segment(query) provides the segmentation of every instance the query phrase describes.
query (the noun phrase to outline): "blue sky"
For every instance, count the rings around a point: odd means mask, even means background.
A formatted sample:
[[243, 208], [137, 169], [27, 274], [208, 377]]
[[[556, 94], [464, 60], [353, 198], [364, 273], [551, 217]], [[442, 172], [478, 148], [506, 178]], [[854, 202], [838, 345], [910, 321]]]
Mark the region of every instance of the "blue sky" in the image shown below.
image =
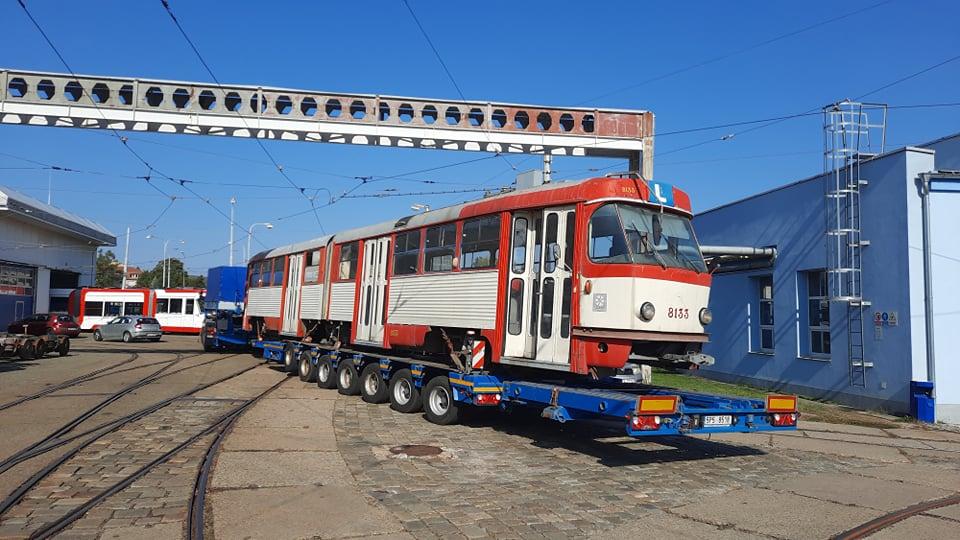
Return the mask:
[[[803, 112], [843, 98], [860, 95], [960, 53], [959, 3], [947, 0], [916, 2], [906, 0], [839, 2], [486, 2], [479, 4], [409, 0], [467, 99], [546, 104], [647, 109], [655, 112], [658, 133]], [[204, 3], [171, 0], [172, 8], [221, 82], [348, 92], [455, 98], [459, 97], [401, 1]], [[120, 235], [126, 227], [145, 228], [169, 203], [143, 182], [125, 177], [147, 172], [108, 132], [0, 125], [0, 152], [106, 175], [15, 170], [30, 163], [0, 155], [0, 182], [45, 201], [48, 178], [52, 179], [54, 204], [98, 221]], [[657, 138], [654, 177], [690, 191], [695, 209], [701, 210], [821, 171], [821, 118], [813, 115], [719, 141], [738, 127]], [[27, 6], [77, 73], [202, 81], [211, 79], [157, 1], [65, 2], [33, 0]], [[269, 247], [321, 235], [311, 213], [279, 222], [275, 219], [309, 206], [279, 175], [254, 141], [137, 133], [129, 143], [152, 164], [169, 175], [203, 181], [193, 187], [225, 212], [235, 195], [239, 224], [274, 221], [274, 230], [257, 229], [256, 239]], [[343, 192], [356, 182], [339, 176], [391, 176], [478, 158], [481, 154], [266, 141], [265, 145], [298, 185]], [[182, 243], [191, 272], [227, 263], [228, 222], [185, 191], [160, 183], [169, 192], [181, 196], [148, 233]], [[0, 4], [6, 40], [0, 51], [0, 66], [16, 69], [66, 71], [15, 1]], [[411, 203], [426, 203], [434, 208], [474, 197], [470, 193], [390, 198], [344, 200], [320, 212], [326, 232], [409, 214]], [[355, 193], [373, 193], [389, 187], [401, 192], [510, 184], [515, 174], [503, 159], [490, 159], [410, 176], [450, 185], [430, 185], [394, 180], [364, 186]], [[895, 146], [920, 143], [960, 130], [960, 106], [890, 111], [887, 139]], [[870, 96], [870, 100], [900, 105], [958, 102], [959, 60]], [[130, 262], [150, 268], [161, 256], [161, 244], [140, 232], [132, 237]], [[590, 176], [589, 169], [617, 164], [607, 159], [561, 158], [553, 166], [559, 178]], [[862, 13], [753, 48], [757, 44], [866, 7]], [[539, 160], [510, 155], [509, 162], [520, 170], [536, 167]], [[719, 57], [717, 61], [645, 84], [639, 83]], [[269, 188], [216, 185], [224, 183], [265, 185]], [[237, 261], [241, 260], [242, 235], [238, 234]]]

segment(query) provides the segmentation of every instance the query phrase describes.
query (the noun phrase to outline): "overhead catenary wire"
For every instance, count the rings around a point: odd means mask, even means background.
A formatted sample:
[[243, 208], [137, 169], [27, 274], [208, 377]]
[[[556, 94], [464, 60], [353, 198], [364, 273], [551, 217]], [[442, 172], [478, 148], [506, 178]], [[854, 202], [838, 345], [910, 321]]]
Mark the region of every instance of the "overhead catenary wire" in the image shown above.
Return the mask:
[[[443, 58], [438, 49], [434, 44], [428, 33], [413, 9], [408, 0], [402, 0], [406, 8], [414, 22], [438, 61], [447, 77], [451, 82], [464, 105], [468, 105], [468, 101], [464, 93]], [[505, 156], [498, 152], [494, 156], [501, 158], [508, 166], [512, 170], [516, 170], [516, 166], [509, 161]], [[488, 143], [489, 141], [489, 134], [487, 134]]]
[[[108, 125], [107, 129], [111, 131], [126, 150], [150, 171], [178, 185], [198, 198], [227, 220], [231, 227], [238, 227], [243, 230], [233, 219], [210, 201], [182, 183], [156, 169], [147, 160], [128, 144], [127, 138], [121, 135], [118, 130]], [[25, 4], [24, 0], [17, 0], [22, 10], [70, 74], [76, 78], [75, 72], [63, 56]], [[106, 117], [96, 102], [91, 100], [95, 109], [106, 122]], [[169, 196], [157, 186], [150, 184], [152, 188]]]
[[877, 8], [893, 2], [895, 0], [885, 0], [857, 10], [825, 19], [817, 22], [752, 44], [741, 48], [658, 75], [633, 84], [622, 87], [587, 99], [576, 104], [581, 105], [600, 99], [608, 97], [699, 68], [769, 45], [812, 30]]
[[[259, 147], [271, 162], [279, 173], [289, 184], [298, 189], [303, 196], [307, 199], [312, 209], [318, 226], [323, 230], [323, 227], [313, 199], [306, 195], [305, 188], [299, 186], [288, 176], [283, 167], [266, 147], [259, 135], [259, 131], [251, 130], [242, 114], [237, 111], [237, 115], [241, 120], [245, 126], [254, 136], [253, 138]], [[163, 7], [179, 31], [209, 75], [220, 90], [224, 90], [222, 85], [205, 59], [197, 47], [189, 36], [172, 10], [167, 0], [160, 0]]]

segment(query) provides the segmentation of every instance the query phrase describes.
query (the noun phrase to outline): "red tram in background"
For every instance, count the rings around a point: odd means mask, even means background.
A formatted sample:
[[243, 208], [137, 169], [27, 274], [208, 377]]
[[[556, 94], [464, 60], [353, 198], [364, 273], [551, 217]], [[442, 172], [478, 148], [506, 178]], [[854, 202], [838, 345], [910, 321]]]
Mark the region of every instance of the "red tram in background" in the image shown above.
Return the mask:
[[633, 359], [652, 364], [704, 365], [713, 360], [700, 352], [712, 316], [707, 306], [711, 281], [690, 222], [691, 208], [688, 194], [668, 184], [645, 181], [629, 174], [577, 181], [546, 184], [347, 231], [259, 253], [249, 262], [244, 326], [263, 338], [286, 336], [311, 341], [450, 358], [458, 355], [479, 369], [504, 364], [588, 374], [606, 374]]
[[147, 316], [157, 318], [164, 333], [174, 333], [198, 334], [203, 325], [204, 318], [203, 303], [204, 290], [200, 289], [145, 289], [81, 288], [71, 292], [68, 301], [68, 310], [76, 319], [82, 330], [93, 330], [118, 316]]

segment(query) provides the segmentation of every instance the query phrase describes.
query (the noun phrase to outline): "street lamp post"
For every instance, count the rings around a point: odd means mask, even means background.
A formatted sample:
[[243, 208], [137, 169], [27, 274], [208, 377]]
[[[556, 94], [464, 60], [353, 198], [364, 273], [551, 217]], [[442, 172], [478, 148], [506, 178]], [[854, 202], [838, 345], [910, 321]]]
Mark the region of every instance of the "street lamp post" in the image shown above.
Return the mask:
[[[152, 239], [163, 240], [162, 278], [161, 285], [164, 288], [169, 287], [170, 276], [172, 267], [171, 268], [170, 262], [167, 256], [167, 250], [170, 239], [162, 239], [153, 235], [147, 235], [145, 239]], [[178, 240], [181, 245], [186, 244], [185, 240]], [[180, 253], [183, 253], [182, 249]]]
[[229, 243], [229, 266], [234, 266], [234, 229], [235, 225], [234, 216], [234, 211], [237, 201], [235, 197], [230, 197], [230, 220]]
[[251, 241], [254, 227], [258, 225], [262, 225], [268, 229], [272, 229], [273, 227], [272, 223], [268, 222], [264, 222], [260, 223], [255, 223], [251, 225], [248, 229], [247, 241], [246, 252], [246, 260], [248, 263], [251, 256]]

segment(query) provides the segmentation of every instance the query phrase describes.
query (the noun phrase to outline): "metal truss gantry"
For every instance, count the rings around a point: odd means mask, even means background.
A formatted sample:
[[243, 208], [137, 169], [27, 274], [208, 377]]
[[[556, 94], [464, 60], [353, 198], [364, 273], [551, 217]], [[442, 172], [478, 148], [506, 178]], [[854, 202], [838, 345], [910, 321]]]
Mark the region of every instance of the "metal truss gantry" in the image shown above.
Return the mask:
[[116, 77], [74, 76], [69, 74], [10, 70], [0, 70], [3, 92], [0, 101], [0, 123], [28, 125], [257, 138], [281, 140], [504, 153], [608, 157], [630, 159], [630, 169], [640, 171], [646, 179], [652, 178], [654, 115], [649, 111], [549, 107], [517, 104], [323, 92], [252, 86], [228, 85]]

